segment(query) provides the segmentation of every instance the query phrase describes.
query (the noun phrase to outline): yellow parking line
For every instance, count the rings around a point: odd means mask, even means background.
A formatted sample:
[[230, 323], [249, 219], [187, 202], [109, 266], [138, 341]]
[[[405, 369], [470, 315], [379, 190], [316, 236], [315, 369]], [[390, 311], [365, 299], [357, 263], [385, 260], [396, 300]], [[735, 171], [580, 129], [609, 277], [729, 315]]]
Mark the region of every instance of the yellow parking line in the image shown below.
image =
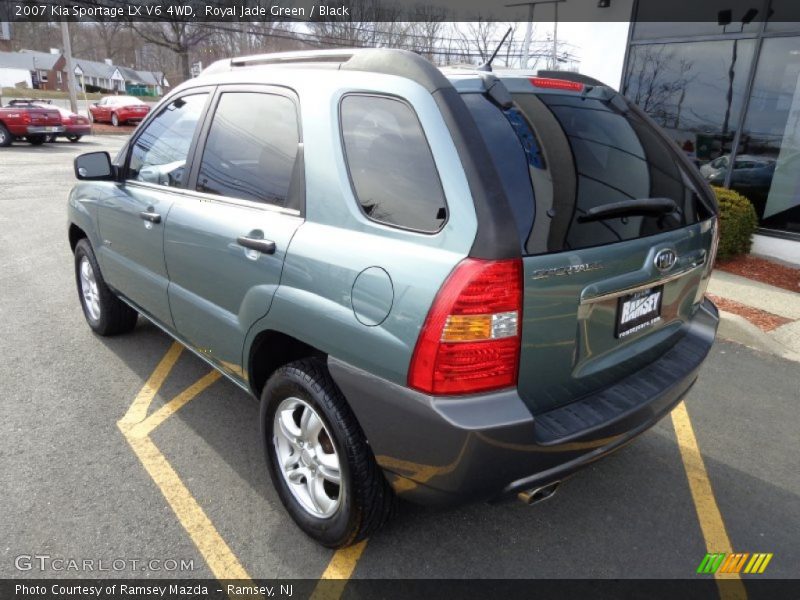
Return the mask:
[[183, 406], [219, 379], [222, 375], [217, 371], [211, 371], [186, 389], [167, 403], [162, 406], [147, 418], [131, 427], [130, 434], [139, 437], [143, 437], [148, 435], [168, 418], [176, 412]]
[[147, 412], [150, 404], [180, 356], [183, 347], [174, 342], [167, 353], [147, 380], [123, 418], [118, 422], [118, 426], [136, 455], [163, 495], [217, 579], [229, 579], [250, 580], [249, 576], [229, 547], [167, 460], [149, 437], [150, 432], [220, 377], [216, 371], [207, 374], [147, 418]]
[[[179, 343], [174, 342], [143, 386], [126, 413], [118, 422], [118, 426], [136, 455], [165, 498], [214, 575], [219, 580], [245, 580], [245, 585], [251, 578], [201, 507], [165, 457], [149, 437], [150, 433], [181, 408], [221, 377], [217, 371], [211, 371], [148, 416], [147, 412], [155, 396], [176, 363], [183, 349]], [[316, 588], [312, 596], [316, 600], [339, 600], [367, 543], [363, 541], [358, 544], [335, 552], [320, 579], [328, 582]]]
[[180, 356], [184, 347], [177, 342], [173, 342], [165, 355], [156, 367], [137, 395], [127, 412], [120, 421], [122, 423], [137, 423], [141, 421], [146, 417], [147, 411], [153, 399]]
[[345, 587], [353, 572], [367, 544], [367, 539], [354, 545], [336, 551], [322, 576], [320, 581], [311, 596], [309, 600], [338, 600], [343, 594]]
[[[681, 402], [673, 411], [671, 416], [688, 482], [703, 536], [709, 553], [733, 553], [732, 546], [725, 527], [697, 441], [685, 403]], [[745, 600], [748, 596], [738, 573], [725, 573], [717, 572], [715, 578], [737, 580], [718, 584], [720, 595], [723, 600]]]
[[148, 437], [133, 437], [125, 436], [148, 473], [156, 484], [213, 573], [218, 580], [234, 579], [249, 580], [249, 576], [203, 510], [191, 494], [165, 457]]

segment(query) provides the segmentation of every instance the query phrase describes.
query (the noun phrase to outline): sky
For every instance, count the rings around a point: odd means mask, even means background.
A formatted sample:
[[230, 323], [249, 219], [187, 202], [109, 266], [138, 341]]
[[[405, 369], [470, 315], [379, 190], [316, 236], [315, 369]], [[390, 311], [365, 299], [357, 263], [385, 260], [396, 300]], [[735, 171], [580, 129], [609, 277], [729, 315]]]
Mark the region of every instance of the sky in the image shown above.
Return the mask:
[[[558, 26], [558, 42], [566, 42], [574, 45], [574, 51], [580, 58], [579, 71], [583, 74], [593, 77], [616, 89], [620, 87], [624, 55], [627, 42], [629, 22], [561, 22]], [[537, 23], [536, 38], [541, 40], [548, 34], [552, 34], [553, 27], [552, 23]]]
[[576, 46], [581, 60], [579, 69], [581, 73], [595, 78], [616, 89], [620, 87], [624, 55], [627, 42], [629, 22], [605, 22], [601, 23], [565, 22], [558, 25], [558, 37]]

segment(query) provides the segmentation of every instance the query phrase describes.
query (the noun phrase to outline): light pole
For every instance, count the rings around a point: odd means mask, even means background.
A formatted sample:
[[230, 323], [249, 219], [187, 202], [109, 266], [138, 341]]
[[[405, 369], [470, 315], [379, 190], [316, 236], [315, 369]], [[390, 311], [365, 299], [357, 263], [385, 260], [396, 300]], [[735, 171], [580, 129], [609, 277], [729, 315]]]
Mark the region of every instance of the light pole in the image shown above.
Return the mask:
[[557, 69], [558, 60], [557, 55], [557, 42], [558, 10], [558, 5], [562, 2], [566, 2], [566, 0], [529, 0], [525, 2], [507, 4], [506, 7], [528, 6], [528, 16], [523, 47], [521, 68], [526, 69], [530, 54], [530, 45], [532, 33], [533, 16], [535, 6], [539, 4], [554, 4], [554, 30], [552, 52], [553, 70]]

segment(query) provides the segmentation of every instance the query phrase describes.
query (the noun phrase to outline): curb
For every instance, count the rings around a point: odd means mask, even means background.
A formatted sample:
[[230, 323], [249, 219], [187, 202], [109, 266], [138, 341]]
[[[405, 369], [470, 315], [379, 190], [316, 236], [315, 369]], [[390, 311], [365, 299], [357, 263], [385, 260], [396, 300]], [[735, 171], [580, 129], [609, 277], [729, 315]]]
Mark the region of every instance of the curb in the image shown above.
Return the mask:
[[763, 331], [743, 317], [729, 312], [720, 310], [720, 319], [718, 334], [721, 338], [741, 344], [754, 349], [772, 354], [791, 361], [800, 362], [800, 353], [796, 352], [772, 338]]

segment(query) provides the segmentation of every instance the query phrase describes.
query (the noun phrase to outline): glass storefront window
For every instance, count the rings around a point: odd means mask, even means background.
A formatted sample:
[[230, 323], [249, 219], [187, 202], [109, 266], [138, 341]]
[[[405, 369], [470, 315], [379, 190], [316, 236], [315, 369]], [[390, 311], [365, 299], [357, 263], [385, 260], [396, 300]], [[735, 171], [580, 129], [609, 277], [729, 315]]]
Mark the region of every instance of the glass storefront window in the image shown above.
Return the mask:
[[724, 179], [727, 163], [716, 162], [713, 167], [708, 164], [730, 153], [736, 128], [742, 108], [747, 77], [753, 57], [755, 41], [745, 39], [718, 41], [631, 45], [622, 92], [649, 114], [675, 141], [702, 170], [712, 172]]
[[[761, 26], [759, 22], [742, 23], [737, 21], [722, 25], [715, 21], [697, 22], [642, 21], [634, 23], [632, 36], [633, 40], [653, 40], [667, 38], [676, 38], [712, 35], [722, 35], [730, 33], [757, 33]], [[709, 15], [713, 14], [709, 10]]]
[[762, 226], [766, 228], [800, 232], [800, 36], [764, 39], [759, 59], [749, 105], [743, 128], [741, 141], [732, 173], [731, 187], [749, 198], [754, 205]]

